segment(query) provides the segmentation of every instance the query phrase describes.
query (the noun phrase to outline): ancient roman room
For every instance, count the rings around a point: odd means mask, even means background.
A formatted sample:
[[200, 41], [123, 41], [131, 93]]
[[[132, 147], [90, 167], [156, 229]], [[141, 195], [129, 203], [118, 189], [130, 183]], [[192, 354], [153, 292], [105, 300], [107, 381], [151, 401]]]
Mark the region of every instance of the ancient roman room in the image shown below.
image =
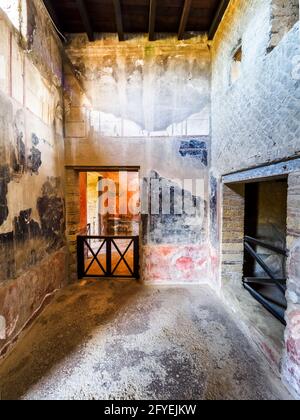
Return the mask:
[[0, 400], [99, 400], [104, 415], [199, 415], [200, 400], [300, 400], [300, 63], [299, 0], [0, 0]]

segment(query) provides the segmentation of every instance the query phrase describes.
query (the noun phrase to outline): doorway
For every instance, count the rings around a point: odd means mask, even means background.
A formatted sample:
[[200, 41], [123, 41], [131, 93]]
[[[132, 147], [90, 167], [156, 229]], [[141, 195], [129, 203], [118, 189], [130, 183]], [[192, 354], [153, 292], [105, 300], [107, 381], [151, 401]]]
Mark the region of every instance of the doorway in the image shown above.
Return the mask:
[[286, 275], [287, 247], [286, 241], [287, 235], [287, 193], [288, 189], [287, 178], [268, 181], [245, 184], [245, 237], [244, 244], [245, 248], [244, 259], [244, 271], [243, 284], [246, 290], [274, 316], [285, 325], [285, 321], [284, 317], [287, 306], [285, 295], [286, 291]]
[[80, 172], [80, 207], [81, 232], [77, 240], [78, 266], [78, 278], [88, 277], [97, 278], [105, 277], [114, 278], [139, 278], [139, 237], [141, 216], [140, 211], [140, 196], [139, 173], [137, 169], [105, 169]]

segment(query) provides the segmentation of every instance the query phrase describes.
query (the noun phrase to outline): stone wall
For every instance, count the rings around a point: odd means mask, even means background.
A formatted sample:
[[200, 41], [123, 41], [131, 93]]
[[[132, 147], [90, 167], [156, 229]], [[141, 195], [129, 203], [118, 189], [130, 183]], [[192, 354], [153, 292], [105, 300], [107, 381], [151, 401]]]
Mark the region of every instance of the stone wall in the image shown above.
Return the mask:
[[[257, 178], [263, 180], [263, 167], [273, 162], [287, 161], [300, 155], [300, 146], [299, 101], [300, 97], [299, 58], [299, 24], [296, 23], [299, 12], [295, 1], [257, 0], [242, 1], [232, 0], [212, 44], [212, 176], [217, 180], [219, 201], [217, 206], [218, 212], [223, 214], [221, 234], [220, 276], [221, 292], [232, 309], [236, 313], [246, 329], [261, 349], [275, 369], [281, 365], [284, 346], [281, 335], [283, 330], [279, 323], [265, 312], [252, 298], [248, 298], [241, 286], [243, 254], [243, 222], [239, 222], [244, 213], [242, 193], [237, 197], [227, 185], [222, 185], [222, 177], [242, 171], [261, 167], [261, 173]], [[298, 223], [297, 200], [296, 198], [298, 177], [292, 173], [289, 175], [288, 220], [288, 247], [291, 253], [288, 269], [290, 278], [287, 295], [289, 302], [289, 308], [286, 316], [287, 320], [286, 341], [283, 374], [285, 380], [294, 391], [300, 393], [299, 382], [298, 297], [296, 264], [297, 260]], [[242, 47], [241, 73], [238, 80], [231, 84], [230, 77], [234, 52], [241, 43]], [[233, 235], [227, 244], [227, 240], [233, 216], [237, 217], [237, 222], [234, 226]], [[241, 172], [239, 182], [248, 181], [246, 172]], [[234, 242], [236, 232], [240, 234], [238, 243]], [[216, 240], [213, 244], [218, 250], [219, 244]], [[233, 175], [223, 178], [225, 183]], [[271, 170], [267, 176], [272, 176]], [[236, 210], [240, 217], [235, 214]]]
[[286, 384], [294, 390], [300, 396], [300, 172], [289, 175], [288, 208], [288, 220], [287, 224], [288, 230], [288, 246], [290, 253], [288, 264], [288, 290], [286, 295], [288, 302], [288, 309], [286, 313], [287, 328], [285, 333], [286, 347], [283, 362], [283, 378]]
[[21, 34], [10, 22], [5, 14], [0, 10], [0, 196], [0, 315], [1, 319], [0, 344], [0, 353], [13, 340], [28, 321], [41, 306], [47, 296], [60, 287], [66, 281], [66, 271], [64, 181], [63, 103], [62, 98], [62, 61], [59, 47], [60, 43], [53, 30], [41, 1], [28, 1], [23, 3], [23, 9], [16, 9], [25, 29]]
[[[274, 50], [268, 54], [270, 36], [271, 18], [270, 1], [252, 0], [246, 2], [238, 0], [233, 0], [226, 14], [213, 43], [212, 50], [213, 61], [212, 68], [212, 126], [213, 133], [212, 158], [214, 171], [220, 175], [300, 155], [299, 99], [300, 91], [299, 76], [297, 70], [297, 56], [299, 56], [299, 29], [298, 24], [285, 36]], [[242, 39], [243, 55], [241, 78], [230, 87], [229, 80], [233, 51]]]
[[[172, 214], [164, 215], [160, 208], [158, 214], [152, 215], [147, 209], [143, 215], [142, 232], [142, 278], [147, 281], [175, 283], [209, 281], [211, 260], [208, 229], [209, 207], [208, 189], [210, 158], [210, 55], [205, 36], [180, 42], [172, 38], [150, 42], [142, 36], [120, 43], [113, 36], [105, 36], [90, 45], [84, 36], [73, 36], [67, 50], [78, 76], [82, 82], [82, 87], [77, 86], [77, 93], [68, 99], [69, 110], [66, 114], [66, 162], [69, 167], [131, 167], [140, 168], [140, 177], [144, 181], [143, 206], [151, 205], [152, 186], [158, 181], [164, 182], [182, 194], [184, 189], [189, 199], [197, 201], [199, 211], [193, 216]], [[192, 180], [195, 184], [186, 188], [180, 185], [186, 179]], [[73, 87], [76, 83], [72, 75], [66, 74], [67, 82]], [[195, 187], [198, 179], [200, 187], [198, 196]]]
[[284, 36], [284, 35], [288, 33], [299, 20], [299, 0], [273, 0], [271, 5], [272, 9], [271, 22], [271, 37], [270, 41], [269, 50], [271, 50], [278, 45]]

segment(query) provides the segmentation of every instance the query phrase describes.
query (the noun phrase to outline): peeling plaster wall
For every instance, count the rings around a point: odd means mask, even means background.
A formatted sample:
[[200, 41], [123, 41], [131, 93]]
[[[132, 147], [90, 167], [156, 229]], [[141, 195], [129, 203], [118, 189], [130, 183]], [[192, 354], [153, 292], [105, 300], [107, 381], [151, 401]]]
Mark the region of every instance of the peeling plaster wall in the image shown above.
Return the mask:
[[50, 21], [41, 2], [31, 0], [26, 2], [27, 7], [22, 18], [26, 19], [27, 32], [24, 37], [13, 27], [4, 13], [0, 9], [0, 200], [0, 315], [2, 321], [0, 335], [0, 353], [7, 351], [7, 345], [17, 336], [24, 326], [44, 302], [45, 298], [66, 281], [66, 265], [64, 199], [64, 179], [63, 101], [62, 90], [62, 63], [58, 40], [54, 34]]
[[[243, 322], [269, 360], [271, 364], [279, 366], [285, 344], [274, 345], [276, 329], [269, 328], [258, 308], [248, 306], [248, 315], [240, 309], [247, 306], [247, 298], [241, 288], [243, 255], [243, 222], [239, 218], [244, 206], [240, 204], [237, 212], [235, 195], [227, 205], [228, 186], [220, 184], [222, 176], [240, 171], [294, 158], [300, 157], [300, 107], [299, 44], [298, 2], [283, 0], [250, 0], [246, 2], [241, 0], [232, 0], [212, 44], [212, 176], [217, 179], [218, 217], [223, 219], [221, 246], [222, 276], [220, 280], [221, 292], [229, 304]], [[288, 285], [288, 296], [292, 297], [286, 317], [288, 325], [286, 335], [283, 376], [285, 381], [294, 392], [300, 394], [299, 377], [299, 321], [297, 275], [294, 269], [293, 261], [297, 261], [298, 225], [299, 216], [296, 210], [297, 196], [299, 178], [291, 174], [289, 178], [290, 187], [288, 194], [288, 216], [287, 229], [292, 232], [288, 239], [288, 246], [292, 254], [287, 268], [288, 274], [292, 279]], [[243, 53], [240, 77], [234, 84], [230, 85], [230, 74], [234, 51], [241, 42]], [[220, 242], [217, 234], [213, 244], [218, 250]], [[279, 338], [281, 328], [276, 326]]]
[[[197, 201], [199, 210], [192, 218], [185, 215], [163, 215], [160, 208], [158, 215], [150, 216], [148, 210], [143, 217], [141, 232], [142, 236], [142, 276], [145, 281], [173, 283], [192, 282], [209, 282], [211, 258], [208, 233], [209, 205], [208, 189], [210, 157], [210, 54], [205, 36], [179, 42], [174, 38], [164, 39], [151, 43], [142, 35], [120, 44], [114, 36], [104, 36], [93, 44], [87, 43], [85, 35], [72, 36], [67, 50], [82, 86], [66, 70], [66, 79], [69, 86], [77, 86], [76, 93], [67, 94], [66, 133], [66, 162], [67, 166], [122, 167], [140, 167], [140, 176], [144, 183], [142, 198], [144, 204], [150, 200], [153, 182], [159, 179], [182, 191], [180, 184], [184, 179], [194, 180], [194, 187], [187, 190], [190, 199]], [[78, 203], [75, 216], [71, 207], [70, 216], [71, 249], [75, 245], [72, 239], [78, 225]], [[201, 186], [199, 195], [195, 191], [197, 178]], [[69, 194], [71, 200], [72, 189]]]

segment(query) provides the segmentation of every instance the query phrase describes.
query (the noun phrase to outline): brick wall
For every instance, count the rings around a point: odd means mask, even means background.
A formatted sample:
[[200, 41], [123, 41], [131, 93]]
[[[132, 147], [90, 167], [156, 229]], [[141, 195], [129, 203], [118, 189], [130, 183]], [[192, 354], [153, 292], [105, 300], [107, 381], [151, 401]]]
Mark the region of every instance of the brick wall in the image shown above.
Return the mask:
[[244, 185], [238, 186], [230, 186], [224, 185], [223, 190], [223, 203], [222, 236], [222, 284], [225, 288], [229, 283], [232, 288], [241, 288], [241, 280], [243, 273], [244, 227], [244, 208], [245, 204], [244, 189]]
[[67, 169], [66, 172], [66, 232], [68, 244], [69, 256], [69, 281], [75, 281], [78, 279], [77, 272], [77, 236], [80, 232], [81, 228], [80, 223], [81, 218], [80, 215], [80, 181], [79, 172], [71, 169]]

